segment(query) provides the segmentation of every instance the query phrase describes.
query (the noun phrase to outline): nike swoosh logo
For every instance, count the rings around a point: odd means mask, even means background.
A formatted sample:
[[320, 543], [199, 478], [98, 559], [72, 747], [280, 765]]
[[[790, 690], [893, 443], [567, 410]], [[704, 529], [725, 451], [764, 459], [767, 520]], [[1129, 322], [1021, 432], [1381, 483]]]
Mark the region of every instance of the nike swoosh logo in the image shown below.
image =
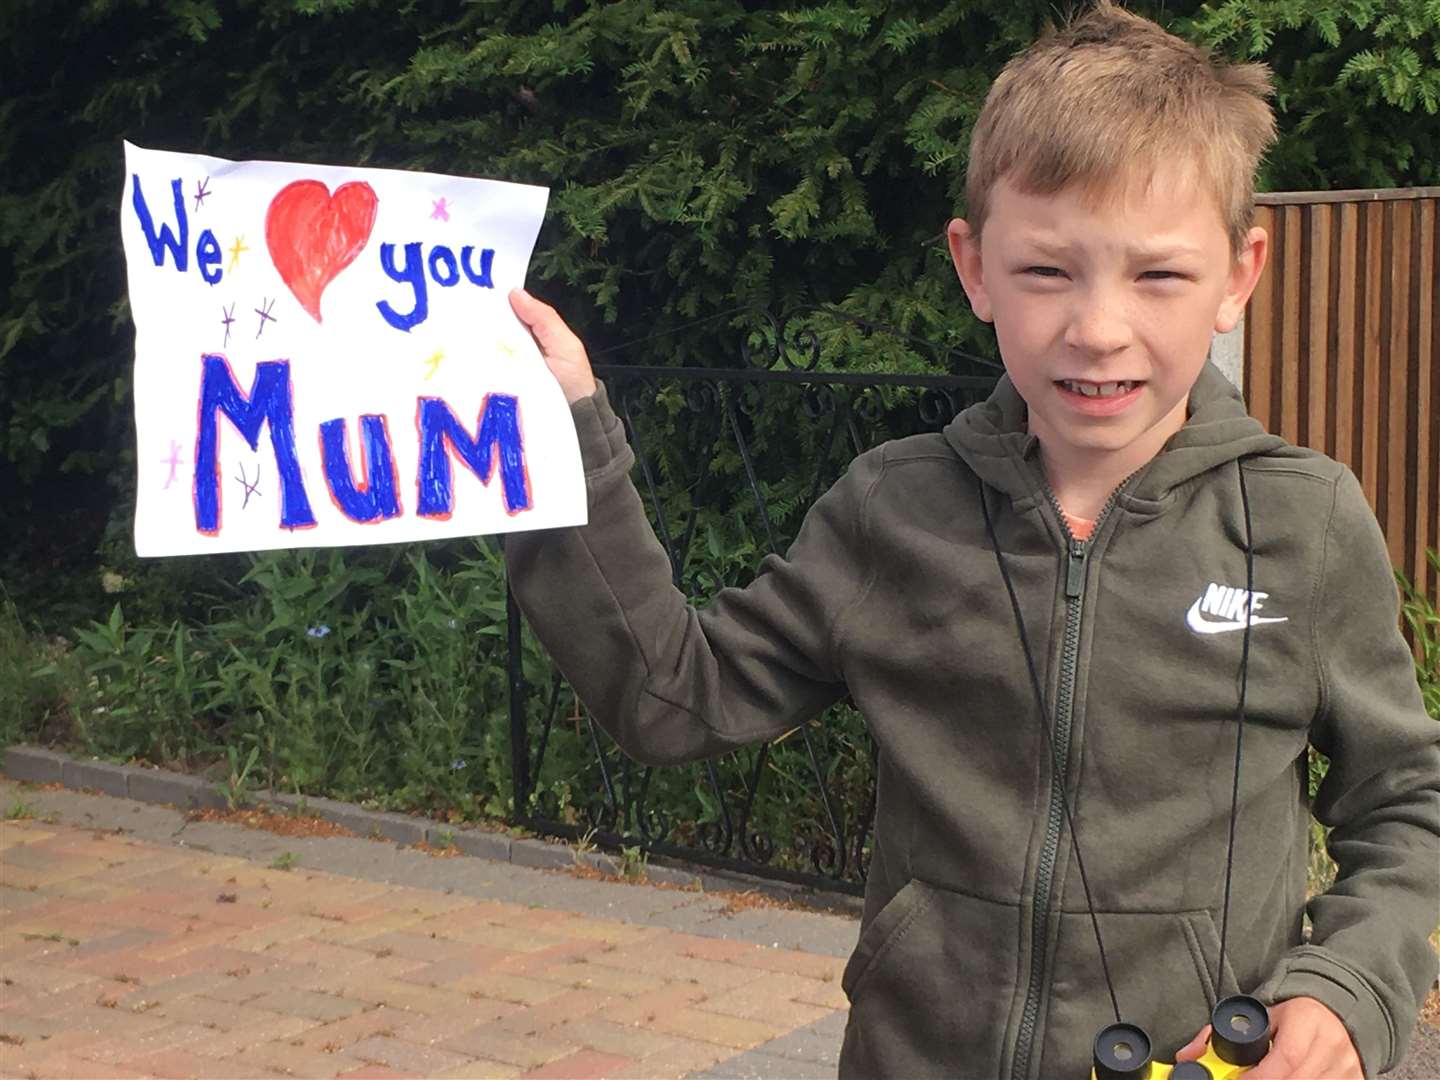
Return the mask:
[[[1194, 632], [1200, 634], [1216, 634], [1245, 629], [1245, 620], [1227, 620], [1211, 621], [1201, 611], [1201, 599], [1197, 598], [1191, 606], [1186, 615], [1186, 624]], [[1252, 626], [1289, 621], [1287, 617], [1266, 617], [1251, 615], [1248, 622]]]

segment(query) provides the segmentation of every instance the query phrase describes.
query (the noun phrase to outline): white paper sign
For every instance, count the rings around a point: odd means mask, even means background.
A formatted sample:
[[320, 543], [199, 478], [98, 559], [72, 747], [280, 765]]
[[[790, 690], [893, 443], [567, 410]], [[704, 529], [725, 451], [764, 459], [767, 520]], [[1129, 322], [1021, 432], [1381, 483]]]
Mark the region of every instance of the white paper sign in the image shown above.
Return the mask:
[[549, 194], [544, 188], [415, 172], [217, 159], [127, 145], [122, 233], [136, 336], [135, 390], [138, 474], [135, 543], [140, 556], [407, 541], [581, 524], [586, 520], [583, 475], [570, 411], [529, 334], [509, 308], [507, 292], [522, 285]]

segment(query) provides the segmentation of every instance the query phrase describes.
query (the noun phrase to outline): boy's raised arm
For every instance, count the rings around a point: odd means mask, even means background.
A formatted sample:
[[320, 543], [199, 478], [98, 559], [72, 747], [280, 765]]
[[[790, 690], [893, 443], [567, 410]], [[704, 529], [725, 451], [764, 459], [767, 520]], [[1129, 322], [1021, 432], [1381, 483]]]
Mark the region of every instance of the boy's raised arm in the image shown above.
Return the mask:
[[773, 738], [806, 721], [845, 693], [837, 648], [844, 615], [865, 589], [862, 519], [865, 496], [878, 469], [878, 455], [865, 455], [812, 509], [788, 555], [766, 557], [754, 582], [744, 589], [725, 589], [705, 609], [696, 611], [672, 584], [670, 560], [653, 532], [629, 475], [634, 457], [604, 389], [595, 382], [582, 344], [551, 308], [518, 291], [510, 297], [572, 405], [586, 476], [589, 522], [585, 527], [517, 533], [506, 537], [506, 556], [511, 586], [534, 631], [590, 710], [629, 755], [646, 764], [672, 764], [713, 755], [746, 743]]
[[1313, 927], [1310, 942], [1293, 950], [1260, 992], [1273, 1000], [1311, 996], [1342, 1018], [1360, 1053], [1368, 1075], [1395, 1067], [1406, 1047], [1412, 1022], [1436, 974], [1436, 957], [1428, 939], [1440, 920], [1440, 724], [1425, 713], [1415, 679], [1412, 657], [1396, 630], [1399, 603], [1383, 538], [1355, 478], [1347, 469], [1338, 481], [1327, 537], [1323, 577], [1316, 591], [1316, 638], [1323, 696], [1310, 739], [1331, 761], [1312, 808], [1316, 818], [1332, 829], [1328, 846], [1339, 868], [1335, 884], [1307, 906]]

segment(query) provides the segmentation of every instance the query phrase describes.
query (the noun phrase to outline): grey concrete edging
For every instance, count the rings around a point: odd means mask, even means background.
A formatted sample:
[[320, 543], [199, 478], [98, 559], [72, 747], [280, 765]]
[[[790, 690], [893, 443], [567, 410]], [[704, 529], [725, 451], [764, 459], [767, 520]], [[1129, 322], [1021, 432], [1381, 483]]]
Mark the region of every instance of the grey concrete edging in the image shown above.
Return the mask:
[[[370, 809], [329, 798], [265, 791], [248, 792], [251, 805], [318, 817], [366, 838], [391, 840], [402, 845], [454, 846], [465, 855], [532, 868], [551, 869], [585, 868], [612, 877], [626, 877], [625, 861], [611, 853], [541, 839], [512, 837], [508, 833], [467, 826], [447, 826], [422, 817]], [[219, 785], [201, 778], [154, 767], [119, 765], [34, 746], [14, 745], [4, 748], [0, 772], [14, 780], [37, 784], [59, 784], [76, 790], [93, 790], [146, 803], [172, 805], [182, 809], [224, 809], [229, 802]], [[648, 862], [642, 876], [649, 883], [699, 889], [703, 891], [758, 892], [828, 910], [858, 913], [860, 900], [844, 894], [822, 894], [767, 879]]]

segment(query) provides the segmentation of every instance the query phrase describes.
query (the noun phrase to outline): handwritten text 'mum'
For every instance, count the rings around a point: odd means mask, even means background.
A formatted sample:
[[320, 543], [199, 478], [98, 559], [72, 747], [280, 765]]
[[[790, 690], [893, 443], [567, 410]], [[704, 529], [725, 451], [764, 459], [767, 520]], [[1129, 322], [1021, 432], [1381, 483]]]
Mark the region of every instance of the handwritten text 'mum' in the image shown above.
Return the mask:
[[[221, 413], [257, 453], [262, 429], [267, 427], [280, 484], [280, 527], [301, 530], [317, 525], [297, 456], [289, 361], [259, 362], [248, 394], [239, 387], [225, 357], [208, 353], [203, 359], [193, 494], [196, 529], [205, 535], [219, 535], [221, 521], [219, 447]], [[516, 397], [498, 393], [485, 395], [473, 436], [444, 400], [431, 397], [418, 397], [415, 418], [419, 449], [416, 483], [418, 517], [447, 520], [453, 509], [452, 456], [488, 487], [498, 468], [505, 510], [512, 516], [533, 507]], [[361, 416], [359, 477], [347, 449], [346, 420], [339, 418], [320, 423], [318, 433], [324, 481], [333, 504], [351, 521], [368, 525], [401, 516], [400, 487], [386, 416], [380, 415]]]

